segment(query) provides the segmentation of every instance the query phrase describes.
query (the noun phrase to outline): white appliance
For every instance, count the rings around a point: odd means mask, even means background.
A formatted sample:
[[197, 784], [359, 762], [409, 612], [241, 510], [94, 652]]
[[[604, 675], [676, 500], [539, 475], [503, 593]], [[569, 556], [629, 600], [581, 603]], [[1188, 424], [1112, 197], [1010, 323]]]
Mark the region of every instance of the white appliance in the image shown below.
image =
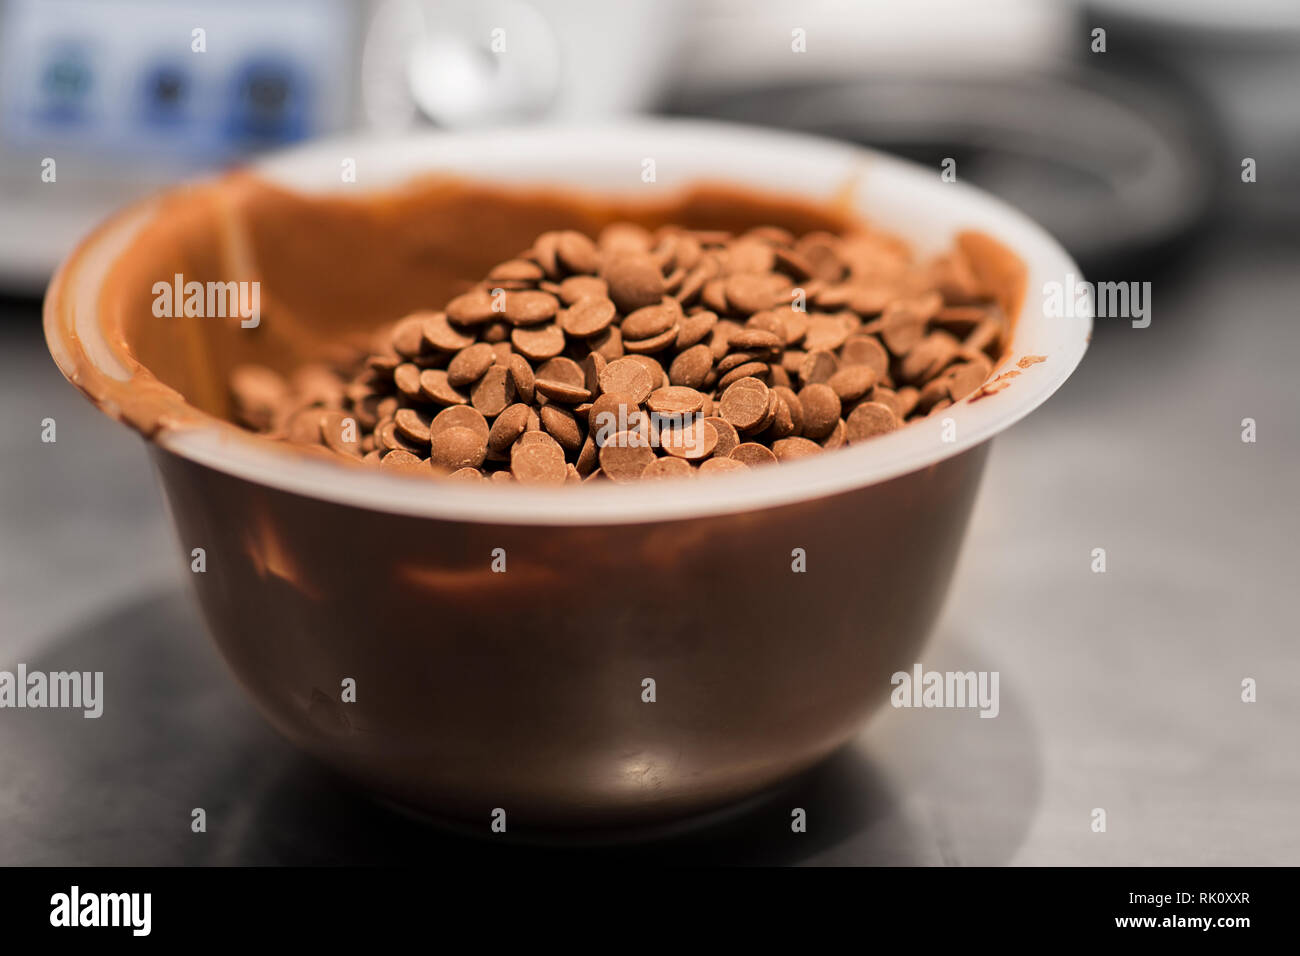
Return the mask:
[[585, 119], [642, 108], [653, 98], [672, 61], [679, 0], [188, 0], [0, 0], [0, 291], [39, 292], [64, 252], [112, 208], [170, 182], [236, 163], [254, 152], [351, 128], [397, 129], [420, 124], [452, 126], [508, 121]]

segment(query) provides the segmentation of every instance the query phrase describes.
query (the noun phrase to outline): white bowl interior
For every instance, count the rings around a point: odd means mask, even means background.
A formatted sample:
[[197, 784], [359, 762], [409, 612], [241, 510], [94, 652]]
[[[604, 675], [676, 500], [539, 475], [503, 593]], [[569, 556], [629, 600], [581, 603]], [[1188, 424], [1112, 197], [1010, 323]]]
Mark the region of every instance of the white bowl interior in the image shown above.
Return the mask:
[[[1057, 389], [1079, 363], [1091, 332], [1091, 316], [1047, 317], [1039, 293], [1045, 283], [1080, 275], [1077, 267], [1049, 235], [1010, 206], [966, 184], [941, 182], [939, 172], [836, 141], [709, 122], [649, 120], [594, 128], [555, 126], [429, 134], [416, 137], [327, 141], [279, 154], [255, 167], [269, 180], [301, 193], [386, 190], [416, 176], [438, 171], [509, 184], [550, 184], [582, 190], [652, 197], [704, 179], [824, 200], [850, 193], [854, 209], [864, 218], [911, 241], [922, 254], [947, 248], [958, 230], [978, 228], [1010, 246], [1028, 268], [1027, 296], [1007, 354], [995, 376], [1029, 354], [1047, 358], [1027, 368], [1005, 390], [975, 402], [963, 401], [931, 417], [864, 444], [777, 467], [696, 482], [625, 486], [603, 483], [576, 489], [432, 482], [290, 456], [267, 443], [242, 442], [229, 427], [186, 427], [161, 432], [156, 439], [170, 451], [225, 472], [292, 492], [388, 512], [497, 523], [580, 524], [651, 521], [755, 509], [832, 494], [915, 471], [981, 443], [1032, 411]], [[87, 340], [97, 340], [92, 308], [77, 306], [77, 328]], [[355, 159], [358, 183], [343, 184], [339, 171], [344, 158]], [[93, 288], [102, 268], [91, 253], [82, 288]], [[643, 162], [654, 160], [655, 182], [642, 181]], [[944, 421], [951, 420], [956, 439], [945, 442]]]

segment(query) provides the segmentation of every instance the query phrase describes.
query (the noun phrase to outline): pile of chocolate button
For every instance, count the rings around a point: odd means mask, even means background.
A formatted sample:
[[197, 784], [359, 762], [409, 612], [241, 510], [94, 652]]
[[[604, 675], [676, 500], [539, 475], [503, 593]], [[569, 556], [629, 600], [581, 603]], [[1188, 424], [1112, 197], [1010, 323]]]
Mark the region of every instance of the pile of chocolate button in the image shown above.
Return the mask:
[[766, 226], [739, 235], [666, 227], [653, 232], [632, 223], [607, 226], [595, 239], [574, 231], [546, 232], [520, 257], [496, 265], [483, 281], [435, 311], [414, 312], [383, 331], [372, 352], [350, 369], [305, 368], [286, 379], [260, 366], [241, 366], [231, 378], [235, 416], [248, 428], [385, 469], [463, 479], [555, 484], [605, 478], [620, 482], [740, 470], [813, 455], [878, 436], [967, 397], [984, 384], [1006, 343], [1007, 323], [995, 285], [979, 275], [961, 248], [918, 262], [904, 243], [880, 232], [793, 234]]

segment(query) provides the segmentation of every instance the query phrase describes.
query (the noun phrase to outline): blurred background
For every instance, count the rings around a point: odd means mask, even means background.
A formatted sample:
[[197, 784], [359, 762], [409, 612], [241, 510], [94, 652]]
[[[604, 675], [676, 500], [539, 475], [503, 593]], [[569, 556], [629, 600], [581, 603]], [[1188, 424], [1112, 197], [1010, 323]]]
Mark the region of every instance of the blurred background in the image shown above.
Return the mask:
[[[1300, 671], [1296, 657], [1294, 476], [1300, 469], [1294, 358], [1300, 354], [1300, 4], [1293, 0], [619, 0], [0, 0], [0, 666], [104, 668], [112, 703], [101, 722], [0, 718], [0, 863], [396, 861], [464, 850], [343, 794], [259, 724], [215, 660], [188, 599], [161, 503], [139, 444], [81, 400], [50, 362], [39, 326], [40, 293], [60, 256], [103, 215], [132, 197], [287, 144], [352, 131], [591, 121], [635, 112], [710, 117], [837, 137], [906, 156], [935, 169], [955, 158], [958, 176], [1004, 197], [1054, 233], [1095, 281], [1152, 281], [1152, 327], [1102, 319], [1082, 367], [1045, 408], [998, 440], [948, 608], [925, 665], [1002, 672], [1002, 717], [986, 722], [950, 712], [884, 712], [849, 752], [800, 783], [799, 797], [825, 823], [803, 844], [779, 840], [783, 810], [656, 851], [691, 861], [890, 863], [1300, 863], [1300, 772], [1292, 743], [1300, 718]], [[239, 831], [204, 843], [160, 822], [178, 806], [204, 805]], [[1111, 811], [1112, 838], [1096, 839], [1086, 827], [1093, 806]], [[1239, 703], [1241, 678], [1261, 680], [1260, 703]], [[43, 417], [58, 419], [58, 446], [38, 442]], [[1112, 570], [1090, 574], [1090, 552], [1106, 546]], [[1241, 443], [1242, 418], [1258, 419], [1259, 443]], [[1255, 160], [1257, 181], [1242, 182], [1245, 159]]]
[[[1180, 246], [1217, 213], [1290, 226], [1300, 212], [1300, 114], [1295, 99], [1300, 49], [1300, 5], [1288, 0], [1094, 0], [1085, 4], [1053, 0], [862, 0], [694, 0], [463, 0], [0, 0], [0, 279], [10, 291], [39, 291], [61, 252], [109, 209], [169, 180], [228, 165], [261, 150], [343, 131], [516, 122], [580, 121], [644, 111], [715, 117], [833, 136], [897, 152], [932, 166], [953, 157], [960, 176], [1007, 198], [1054, 231], [1089, 271], [1119, 264], [1135, 268]], [[1239, 163], [1244, 157], [1269, 158], [1254, 189], [1240, 190]], [[40, 179], [44, 157], [57, 159], [57, 189]], [[1095, 28], [1105, 29], [1105, 52], [1093, 52]]]

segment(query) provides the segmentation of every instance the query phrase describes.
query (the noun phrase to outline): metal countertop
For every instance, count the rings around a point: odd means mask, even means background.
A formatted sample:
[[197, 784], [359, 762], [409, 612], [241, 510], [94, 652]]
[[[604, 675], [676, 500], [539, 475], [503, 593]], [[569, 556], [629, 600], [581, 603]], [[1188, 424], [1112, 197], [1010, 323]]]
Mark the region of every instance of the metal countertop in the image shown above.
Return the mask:
[[[220, 663], [190, 602], [157, 487], [140, 443], [94, 411], [60, 376], [45, 351], [35, 303], [0, 303], [0, 668], [104, 670], [108, 705], [98, 721], [61, 711], [0, 711], [0, 864], [312, 863], [520, 860], [644, 859], [687, 862], [846, 864], [1300, 864], [1300, 654], [1296, 643], [1300, 449], [1296, 359], [1300, 354], [1296, 240], [1222, 233], [1195, 250], [1178, 272], [1154, 277], [1152, 325], [1143, 331], [1104, 319], [1081, 369], [1045, 407], [996, 441], [950, 601], [923, 661], [927, 669], [999, 671], [1002, 713], [990, 721], [969, 710], [887, 710], [880, 712], [853, 746], [754, 808], [651, 841], [612, 847], [526, 846], [429, 828], [381, 808], [296, 753], [261, 722]], [[809, 833], [789, 833], [790, 806], [808, 809]], [[208, 812], [208, 833], [190, 833], [190, 807]], [[1258, 443], [1240, 442], [1240, 420], [1258, 419]], [[40, 420], [58, 420], [57, 444], [40, 443]], [[1107, 548], [1108, 573], [1089, 570], [1094, 547]], [[1258, 703], [1239, 700], [1244, 677], [1258, 680]], [[1108, 832], [1091, 832], [1091, 811], [1106, 808]]]

